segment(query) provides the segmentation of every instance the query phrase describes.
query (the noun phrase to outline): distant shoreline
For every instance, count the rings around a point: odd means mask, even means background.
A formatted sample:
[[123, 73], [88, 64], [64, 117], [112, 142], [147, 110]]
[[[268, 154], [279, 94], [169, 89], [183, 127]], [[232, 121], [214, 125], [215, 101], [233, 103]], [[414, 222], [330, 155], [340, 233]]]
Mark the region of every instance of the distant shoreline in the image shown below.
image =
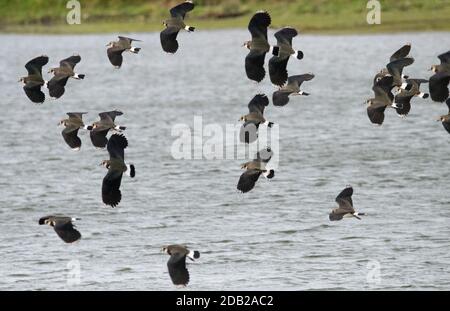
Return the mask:
[[[197, 6], [187, 17], [187, 22], [200, 30], [235, 29], [246, 28], [251, 17], [257, 10], [266, 9], [272, 17], [271, 28], [276, 29], [286, 26], [293, 26], [302, 34], [358, 34], [445, 31], [450, 31], [450, 3], [415, 0], [399, 0], [395, 2], [388, 2], [381, 0], [381, 25], [369, 25], [367, 21], [368, 10], [365, 1], [357, 2], [350, 0], [317, 2], [308, 0], [282, 1], [260, 0], [262, 1], [217, 0], [215, 5]], [[99, 1], [81, 2], [81, 25], [70, 25], [66, 23], [67, 9], [64, 1], [50, 0], [43, 2], [32, 0], [21, 0], [20, 4], [6, 3], [0, 13], [0, 33], [35, 34], [86, 34], [109, 33], [137, 33], [161, 31], [164, 27], [161, 22], [168, 16], [168, 11], [172, 4], [182, 1], [144, 0], [136, 0], [128, 2], [117, 2], [117, 5], [100, 5]]]
[[[6, 25], [0, 26], [0, 34], [25, 34], [36, 35], [43, 34], [56, 35], [60, 34], [71, 35], [96, 34], [121, 33], [141, 33], [158, 32], [164, 29], [162, 25], [148, 24], [113, 23], [105, 22], [100, 23], [95, 23], [76, 25], [59, 24], [49, 25], [35, 24], [37, 25]], [[350, 28], [345, 27], [341, 28], [335, 27], [318, 28], [299, 25], [294, 27], [302, 34], [335, 35], [379, 34], [413, 32], [450, 32], [450, 22], [440, 24], [436, 24], [432, 27], [425, 28], [415, 27], [415, 25], [404, 25], [398, 28], [394, 25], [379, 25], [367, 26], [359, 28], [354, 27]], [[197, 31], [246, 29], [248, 25], [242, 24], [234, 24], [232, 23], [224, 25], [223, 23], [219, 26], [212, 25], [213, 21], [209, 22], [201, 21], [197, 23], [193, 22], [191, 24], [196, 26]], [[284, 27], [280, 25], [279, 27], [270, 27], [276, 29]]]

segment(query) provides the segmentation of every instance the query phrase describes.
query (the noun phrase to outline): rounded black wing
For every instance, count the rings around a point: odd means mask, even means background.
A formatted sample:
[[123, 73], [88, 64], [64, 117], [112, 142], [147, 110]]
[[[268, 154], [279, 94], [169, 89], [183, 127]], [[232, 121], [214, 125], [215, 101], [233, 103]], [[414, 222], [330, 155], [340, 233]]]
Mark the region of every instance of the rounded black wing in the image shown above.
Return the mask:
[[102, 184], [102, 197], [103, 203], [112, 207], [116, 207], [120, 203], [121, 199], [121, 194], [120, 187], [123, 173], [109, 169], [107, 174], [104, 178]]
[[195, 6], [193, 2], [191, 1], [185, 1], [185, 2], [178, 5], [169, 10], [172, 17], [177, 18], [175, 17], [179, 17], [183, 19], [185, 18], [186, 13], [193, 10]]
[[255, 13], [251, 19], [248, 25], [248, 29], [251, 34], [253, 39], [262, 37], [266, 39], [267, 41], [267, 29], [270, 25], [271, 23], [271, 19], [270, 15], [266, 12], [265, 11], [261, 11], [256, 13]]
[[189, 273], [186, 267], [186, 255], [184, 255], [180, 253], [173, 253], [167, 263], [169, 274], [174, 285], [187, 285], [189, 282], [190, 276], [189, 278]]
[[258, 170], [246, 170], [240, 177], [238, 182], [237, 189], [243, 193], [245, 193], [251, 191], [254, 187], [258, 179], [262, 172]]
[[113, 134], [108, 141], [107, 145], [107, 149], [109, 153], [111, 159], [116, 158], [124, 160], [125, 159], [124, 154], [124, 149], [128, 146], [128, 142], [125, 136], [124, 136], [120, 134]]

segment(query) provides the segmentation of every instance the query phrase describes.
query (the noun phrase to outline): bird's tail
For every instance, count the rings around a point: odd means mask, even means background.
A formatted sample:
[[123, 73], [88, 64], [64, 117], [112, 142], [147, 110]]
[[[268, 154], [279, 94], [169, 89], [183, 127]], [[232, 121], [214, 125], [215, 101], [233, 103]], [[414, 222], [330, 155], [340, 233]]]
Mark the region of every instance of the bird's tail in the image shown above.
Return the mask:
[[79, 74], [75, 73], [74, 75], [74, 79], [81, 80], [85, 78], [85, 74]]
[[429, 97], [429, 94], [427, 93], [420, 92], [417, 96], [421, 98], [425, 99]]
[[128, 164], [130, 165], [126, 165], [127, 167], [126, 173], [129, 177], [134, 178], [135, 176], [135, 166], [132, 164]]
[[193, 262], [195, 258], [196, 259], [200, 258], [200, 252], [198, 251], [189, 251], [189, 254], [188, 252], [187, 257], [191, 259]]
[[195, 31], [195, 27], [190, 26], [186, 25], [188, 26], [185, 26], [185, 30], [189, 32], [194, 32]]
[[267, 125], [267, 127], [272, 128], [274, 124], [273, 122], [267, 121], [263, 124]]
[[141, 49], [142, 48], [135, 47], [131, 47], [130, 50], [130, 52], [137, 54], [138, 54]]
[[401, 109], [403, 108], [403, 104], [398, 104], [400, 103], [393, 102], [391, 105], [391, 107], [397, 109]]
[[269, 169], [271, 170], [267, 170], [262, 174], [268, 179], [272, 179], [274, 177], [275, 173], [273, 169]]
[[303, 59], [304, 55], [304, 53], [302, 51], [298, 50], [297, 52], [296, 50], [294, 54], [292, 54], [292, 58], [293, 57], [299, 60]]
[[92, 131], [93, 130], [93, 126], [91, 125], [86, 125], [82, 128], [89, 131]]
[[409, 84], [405, 82], [400, 86], [400, 89], [407, 90], [407, 91], [411, 90], [412, 86], [412, 84]]
[[125, 126], [121, 126], [117, 125], [118, 126], [115, 126], [114, 130], [119, 131], [119, 132], [124, 130], [127, 128]]
[[363, 216], [366, 214], [364, 213], [360, 213], [356, 212], [351, 215], [359, 220], [360, 220], [362, 219], [358, 216]]

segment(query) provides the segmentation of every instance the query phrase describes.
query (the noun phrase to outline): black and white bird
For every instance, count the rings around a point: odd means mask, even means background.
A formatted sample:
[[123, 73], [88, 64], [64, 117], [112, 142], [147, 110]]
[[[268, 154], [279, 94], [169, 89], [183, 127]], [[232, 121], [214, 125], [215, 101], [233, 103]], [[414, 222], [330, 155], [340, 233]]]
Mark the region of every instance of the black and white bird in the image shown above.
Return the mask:
[[393, 76], [393, 86], [399, 89], [404, 89], [408, 88], [408, 84], [404, 80], [409, 78], [408, 76], [403, 74], [403, 69], [408, 66], [414, 63], [414, 58], [410, 57], [409, 54], [411, 50], [411, 44], [407, 43], [391, 55], [389, 62], [386, 66], [386, 69], [389, 74]]
[[450, 51], [445, 53], [438, 56], [441, 62], [441, 65], [433, 65], [430, 70], [435, 74], [430, 78], [429, 83], [429, 89], [430, 95], [432, 100], [436, 102], [445, 102], [449, 97], [450, 70]]
[[108, 172], [104, 178], [102, 184], [102, 197], [103, 203], [112, 207], [116, 207], [120, 203], [122, 195], [120, 189], [123, 172], [133, 178], [135, 177], [135, 168], [133, 164], [126, 164], [125, 161], [124, 150], [129, 145], [127, 140], [122, 134], [113, 134], [110, 138], [107, 145], [107, 149], [111, 159], [102, 161], [101, 165], [107, 168]]
[[448, 113], [447, 115], [443, 115], [439, 117], [437, 121], [443, 122], [442, 123], [443, 127], [444, 127], [449, 134], [450, 134], [450, 98], [446, 100], [446, 103], [448, 107]]
[[267, 179], [271, 179], [275, 176], [275, 171], [267, 166], [268, 163], [273, 155], [273, 151], [268, 147], [258, 152], [253, 160], [242, 164], [241, 168], [246, 170], [240, 177], [238, 183], [237, 188], [240, 192], [244, 193], [248, 192], [253, 189], [255, 185], [261, 174], [263, 174]]
[[167, 263], [168, 271], [171, 279], [174, 285], [179, 286], [185, 286], [189, 283], [190, 277], [189, 273], [186, 267], [186, 257], [193, 261], [196, 259], [200, 258], [200, 251], [192, 251], [184, 246], [180, 245], [169, 245], [162, 248], [162, 251], [170, 256], [170, 257]]
[[78, 132], [80, 128], [87, 130], [92, 130], [92, 126], [84, 125], [82, 117], [87, 112], [70, 112], [66, 114], [70, 117], [60, 121], [59, 125], [63, 125], [65, 127], [62, 131], [62, 135], [65, 141], [69, 147], [73, 150], [79, 150], [81, 147], [81, 140], [78, 136]]
[[298, 35], [298, 33], [296, 29], [289, 27], [285, 27], [275, 33], [275, 36], [277, 40], [278, 54], [277, 56], [273, 55], [269, 61], [269, 71], [270, 79], [273, 84], [277, 86], [283, 86], [286, 82], [288, 78], [287, 65], [290, 57], [293, 57], [299, 60], [301, 60], [304, 56], [302, 51], [297, 51], [292, 48], [292, 39]]
[[25, 66], [26, 70], [27, 68], [28, 76], [20, 78], [19, 82], [23, 82], [24, 86], [23, 87], [25, 93], [30, 100], [35, 103], [43, 103], [45, 100], [45, 95], [40, 88], [47, 83], [43, 78], [42, 73], [42, 67], [46, 65], [49, 60], [48, 56], [43, 55], [30, 60]]
[[189, 32], [193, 32], [196, 28], [185, 24], [184, 20], [187, 13], [193, 10], [195, 6], [193, 1], [186, 1], [170, 9], [170, 13], [171, 17], [162, 23], [167, 27], [160, 34], [160, 39], [162, 48], [165, 52], [174, 54], [178, 50], [179, 46], [177, 39], [178, 34], [180, 30], [185, 30]]
[[393, 61], [387, 64], [386, 67], [390, 75], [392, 75], [393, 79], [393, 85], [399, 88], [403, 88], [407, 86], [403, 80], [409, 77], [405, 75], [403, 75], [403, 69], [408, 66], [409, 66], [414, 63], [414, 59], [410, 57], [404, 57], [406, 58], [401, 58]]
[[81, 235], [79, 231], [75, 229], [73, 222], [81, 219], [77, 218], [74, 218], [62, 216], [46, 216], [39, 219], [39, 225], [48, 225], [54, 228], [54, 229], [57, 234], [64, 242], [68, 243], [72, 243], [80, 239]]
[[132, 42], [142, 42], [139, 40], [122, 36], [118, 36], [119, 40], [108, 43], [107, 48], [108, 46], [107, 53], [108, 57], [112, 65], [117, 69], [121, 68], [123, 61], [123, 52], [129, 51], [134, 54], [138, 54], [141, 48], [132, 46]]
[[240, 141], [246, 143], [251, 143], [255, 141], [258, 137], [258, 130], [260, 125], [263, 124], [267, 125], [269, 128], [273, 126], [273, 123], [268, 121], [264, 118], [264, 111], [265, 107], [269, 105], [269, 100], [265, 94], [259, 94], [255, 95], [248, 105], [249, 113], [245, 115], [240, 117], [240, 121], [244, 121], [244, 123], [241, 127], [240, 132]]
[[393, 82], [393, 77], [389, 75], [381, 75], [383, 76], [378, 76], [374, 82], [372, 89], [374, 91], [375, 97], [370, 99], [366, 101], [367, 107], [367, 114], [371, 122], [375, 124], [381, 125], [384, 120], [386, 107], [398, 108], [401, 107], [394, 103], [394, 95], [392, 94]]
[[438, 56], [440, 63], [439, 65], [431, 65], [433, 66], [429, 69], [435, 73], [440, 72], [450, 72], [450, 51], [447, 52], [442, 54]]
[[300, 87], [303, 82], [312, 80], [315, 74], [309, 73], [307, 74], [297, 75], [289, 77], [286, 85], [282, 87], [278, 90], [274, 92], [272, 97], [274, 106], [285, 106], [289, 101], [290, 96], [298, 95], [309, 96], [310, 94], [306, 92], [301, 91]]
[[399, 116], [404, 117], [408, 115], [410, 111], [411, 107], [411, 100], [415, 97], [417, 97], [425, 99], [429, 97], [429, 94], [421, 92], [420, 89], [421, 84], [428, 83], [428, 80], [422, 79], [406, 79], [406, 83], [410, 86], [409, 90], [401, 89], [399, 93], [396, 94], [394, 100], [396, 108], [395, 109]]
[[93, 123], [91, 128], [90, 135], [91, 140], [94, 147], [99, 148], [105, 148], [108, 142], [107, 135], [110, 130], [114, 130], [115, 131], [120, 132], [126, 129], [126, 127], [115, 124], [115, 117], [124, 114], [120, 111], [115, 110], [111, 111], [99, 113], [100, 120]]
[[411, 50], [411, 44], [409, 43], [399, 49], [390, 56], [389, 63], [376, 75], [374, 80], [389, 75], [393, 76], [393, 83], [392, 87], [398, 92], [402, 89], [409, 90], [410, 86], [403, 80], [410, 78], [408, 76], [403, 74], [404, 67], [411, 65], [414, 61], [413, 57], [408, 57]]
[[266, 53], [271, 52], [275, 55], [278, 55], [278, 47], [272, 47], [268, 41], [267, 30], [271, 23], [271, 16], [265, 11], [258, 11], [252, 17], [248, 25], [248, 29], [252, 37], [251, 41], [246, 41], [243, 46], [244, 46], [250, 50], [245, 59], [245, 68], [248, 79], [258, 82], [261, 82], [264, 78], [266, 73], [264, 67]]
[[57, 99], [63, 95], [65, 91], [65, 87], [69, 78], [71, 78], [79, 80], [84, 79], [85, 75], [83, 74], [79, 74], [74, 71], [75, 66], [81, 61], [81, 57], [79, 55], [75, 55], [60, 61], [60, 66], [56, 68], [51, 68], [48, 73], [53, 73], [54, 75], [48, 82], [46, 86], [49, 90], [50, 97]]
[[338, 203], [339, 207], [332, 210], [332, 211], [329, 215], [329, 221], [337, 221], [342, 219], [345, 217], [354, 217], [360, 220], [362, 219], [358, 216], [364, 216], [366, 213], [359, 213], [354, 210], [352, 198], [353, 193], [353, 189], [351, 186], [347, 186], [344, 190], [343, 189], [336, 198], [335, 201]]

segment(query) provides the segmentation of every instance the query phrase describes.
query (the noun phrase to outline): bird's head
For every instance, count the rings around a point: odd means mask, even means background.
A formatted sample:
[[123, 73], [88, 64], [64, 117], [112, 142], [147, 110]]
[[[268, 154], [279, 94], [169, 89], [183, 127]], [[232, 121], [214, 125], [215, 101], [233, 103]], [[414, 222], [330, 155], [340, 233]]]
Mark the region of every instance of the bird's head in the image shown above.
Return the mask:
[[242, 46], [242, 47], [246, 47], [248, 49], [252, 48], [251, 47], [251, 41], [245, 41]]
[[240, 121], [246, 121], [246, 116], [241, 116], [239, 120]]
[[47, 219], [43, 222], [47, 225], [51, 225], [49, 226], [54, 227], [55, 225], [55, 221], [54, 221], [50, 219]]
[[372, 100], [368, 99], [369, 100], [366, 100], [365, 104], [370, 105], [372, 104]]
[[65, 127], [66, 123], [66, 121], [67, 120], [63, 119], [59, 121], [61, 122], [58, 123], [58, 126], [64, 125]]
[[165, 246], [161, 248], [161, 252], [164, 253], [169, 254], [170, 256], [170, 252], [169, 247]]
[[110, 165], [110, 161], [108, 160], [103, 160], [99, 165], [104, 167], [108, 169], [109, 169]]
[[54, 73], [55, 73], [55, 68], [51, 68], [48, 72], [49, 74]]
[[109, 48], [113, 47], [115, 42], [113, 41], [110, 42], [105, 46]]
[[20, 82], [26, 83], [26, 78], [25, 77], [22, 77], [17, 81]]
[[438, 69], [438, 66], [436, 65], [432, 65], [430, 69], [428, 70], [431, 71], [435, 73], [437, 73]]

